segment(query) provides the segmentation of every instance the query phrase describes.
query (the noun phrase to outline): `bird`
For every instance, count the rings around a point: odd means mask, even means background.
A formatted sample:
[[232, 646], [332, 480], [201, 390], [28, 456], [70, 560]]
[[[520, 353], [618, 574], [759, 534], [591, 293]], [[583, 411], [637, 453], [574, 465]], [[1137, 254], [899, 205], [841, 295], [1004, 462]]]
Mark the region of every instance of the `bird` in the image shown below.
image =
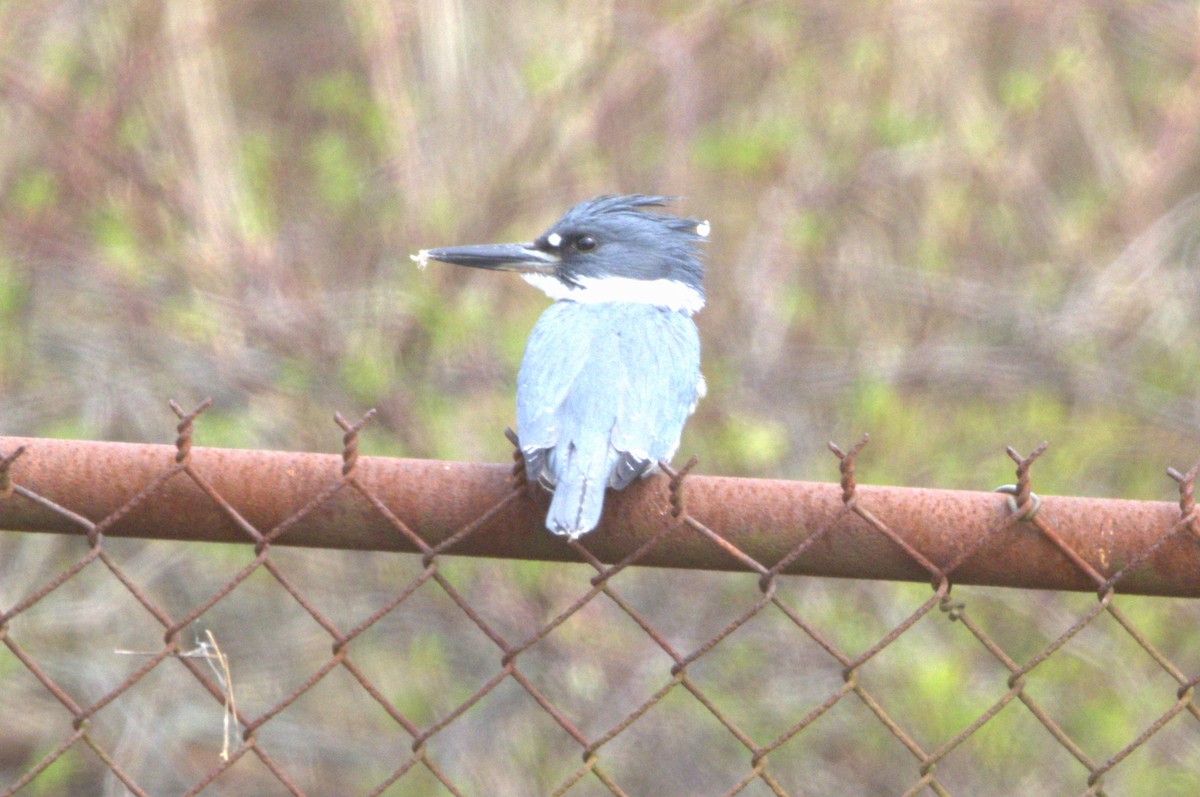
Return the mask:
[[599, 196], [572, 206], [546, 231], [530, 242], [423, 249], [411, 257], [423, 269], [430, 260], [467, 267], [516, 272], [553, 300], [531, 331], [517, 376], [517, 446], [524, 460], [526, 476], [553, 493], [544, 525], [551, 532], [574, 541], [600, 524], [606, 489], [622, 490], [638, 479], [657, 471], [659, 460], [669, 462], [678, 449], [684, 425], [707, 390], [700, 368], [700, 337], [692, 316], [705, 306], [703, 251], [710, 232], [709, 222], [660, 212], [677, 197], [630, 194]]

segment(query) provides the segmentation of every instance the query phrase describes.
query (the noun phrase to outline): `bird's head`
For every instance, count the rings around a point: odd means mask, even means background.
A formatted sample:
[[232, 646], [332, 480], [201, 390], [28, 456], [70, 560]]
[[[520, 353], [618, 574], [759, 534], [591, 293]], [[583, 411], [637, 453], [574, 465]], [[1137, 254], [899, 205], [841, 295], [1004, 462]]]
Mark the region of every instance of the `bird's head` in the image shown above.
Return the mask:
[[698, 245], [708, 238], [709, 222], [647, 210], [664, 206], [670, 197], [637, 195], [600, 196], [574, 206], [540, 236], [528, 243], [475, 245], [423, 250], [412, 258], [422, 265], [431, 259], [464, 266], [520, 272], [528, 282], [543, 290], [551, 299], [593, 303], [616, 301], [646, 303], [692, 314], [704, 306], [703, 265]]

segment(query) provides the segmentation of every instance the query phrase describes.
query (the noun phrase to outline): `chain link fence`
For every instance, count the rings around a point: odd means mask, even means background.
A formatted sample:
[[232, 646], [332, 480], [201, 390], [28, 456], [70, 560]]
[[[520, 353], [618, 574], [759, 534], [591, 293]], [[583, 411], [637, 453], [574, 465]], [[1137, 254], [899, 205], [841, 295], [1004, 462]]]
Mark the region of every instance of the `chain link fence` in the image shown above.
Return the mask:
[[[474, 794], [964, 794], [1067, 793], [1085, 795], [1194, 793], [1200, 768], [1196, 610], [1191, 600], [1120, 595], [1127, 591], [1193, 596], [1200, 586], [1193, 470], [1170, 473], [1180, 488], [1177, 511], [1131, 501], [1085, 504], [1081, 521], [1031, 491], [1031, 467], [1045, 448], [1014, 458], [1018, 478], [1005, 497], [962, 494], [1001, 507], [981, 528], [951, 528], [931, 553], [909, 526], [947, 522], [933, 514], [897, 522], [883, 488], [859, 489], [854, 471], [866, 438], [846, 451], [830, 444], [840, 466], [840, 505], [767, 560], [756, 540], [771, 523], [763, 506], [725, 507], [743, 516], [737, 534], [692, 507], [693, 460], [637, 499], [651, 529], [617, 554], [603, 545], [606, 528], [571, 543], [515, 528], [536, 556], [575, 564], [463, 560], [461, 552], [523, 556], [494, 548], [497, 519], [521, 504], [536, 518], [538, 495], [523, 479], [519, 456], [503, 493], [477, 512], [478, 499], [430, 480], [423, 507], [398, 506], [362, 475], [357, 424], [336, 416], [344, 433], [341, 471], [317, 488], [292, 471], [259, 473], [262, 479], [298, 480], [308, 496], [265, 526], [221, 489], [192, 449], [192, 426], [208, 402], [180, 416], [174, 458], [149, 479], [134, 485], [132, 447], [104, 468], [80, 466], [58, 491], [25, 482], [22, 468], [39, 458], [38, 441], [0, 445], [0, 527], [20, 531], [17, 516], [74, 536], [0, 535], [0, 638], [9, 653], [0, 663], [2, 794], [105, 793]], [[182, 490], [218, 520], [229, 545], [202, 547], [119, 539], [122, 524], [157, 503]], [[925, 588], [789, 576], [815, 556], [815, 571], [854, 575], [824, 563], [820, 551], [842, 550], [852, 570], [868, 536], [883, 544]], [[975, 582], [1037, 586], [1049, 559], [1064, 581], [1096, 597], [961, 587], [960, 572]], [[337, 539], [337, 528], [356, 521], [334, 505], [351, 499], [391, 533], [392, 541]], [[1135, 535], [1137, 553], [1107, 556], [1122, 539], [1123, 511], [1133, 526], [1155, 517], [1158, 527]], [[93, 491], [123, 492], [119, 507], [95, 519], [79, 511]], [[85, 633], [65, 621], [102, 602], [117, 608]], [[287, 550], [292, 545], [408, 549], [418, 554]], [[430, 512], [439, 505], [474, 515], [448, 530]], [[1098, 695], [1098, 674], [1112, 676], [1123, 712]], [[1042, 552], [1025, 558], [1028, 574], [995, 552], [1014, 549]], [[206, 562], [180, 581], [171, 566], [181, 558]], [[1018, 597], [1047, 594], [1064, 599], [1012, 608]], [[153, 525], [142, 536], [191, 537], [184, 532]], [[642, 568], [646, 563], [696, 567], [698, 573]], [[454, 463], [428, 463], [458, 479]], [[1002, 573], [991, 571], [977, 559], [1003, 562]], [[1080, 532], [1107, 543], [1080, 546]]]

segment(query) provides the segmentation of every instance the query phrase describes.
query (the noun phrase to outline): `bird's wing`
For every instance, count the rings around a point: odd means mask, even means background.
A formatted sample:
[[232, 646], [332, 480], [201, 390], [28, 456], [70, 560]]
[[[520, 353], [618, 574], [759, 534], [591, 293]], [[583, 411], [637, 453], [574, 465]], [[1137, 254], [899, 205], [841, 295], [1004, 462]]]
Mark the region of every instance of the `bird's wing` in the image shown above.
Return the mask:
[[614, 385], [619, 401], [617, 416], [611, 437], [611, 445], [622, 454], [610, 478], [610, 487], [622, 489], [662, 459], [670, 459], [678, 446], [683, 427], [696, 402], [700, 377], [700, 345], [696, 328], [688, 317], [675, 313], [670, 313], [653, 325], [653, 334], [623, 335], [620, 342], [620, 361], [623, 365], [619, 384]]
[[548, 469], [547, 452], [555, 447], [563, 434], [561, 409], [587, 361], [594, 332], [594, 324], [591, 314], [569, 312], [572, 308], [566, 303], [556, 303], [545, 311], [531, 332], [518, 375], [517, 396], [517, 430], [520, 447], [526, 459], [528, 476], [553, 486], [554, 476]]

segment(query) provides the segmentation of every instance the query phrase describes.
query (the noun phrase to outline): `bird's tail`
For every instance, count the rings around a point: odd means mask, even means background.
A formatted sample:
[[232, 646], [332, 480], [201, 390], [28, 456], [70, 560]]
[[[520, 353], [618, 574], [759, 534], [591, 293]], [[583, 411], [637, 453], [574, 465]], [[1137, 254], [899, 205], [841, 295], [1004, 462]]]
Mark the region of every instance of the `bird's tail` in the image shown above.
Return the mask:
[[559, 471], [559, 475], [547, 516], [546, 527], [555, 534], [565, 536], [572, 540], [595, 528], [601, 518], [610, 465], [605, 455], [607, 446], [602, 447], [600, 456], [593, 456], [589, 462], [575, 446], [571, 445]]

